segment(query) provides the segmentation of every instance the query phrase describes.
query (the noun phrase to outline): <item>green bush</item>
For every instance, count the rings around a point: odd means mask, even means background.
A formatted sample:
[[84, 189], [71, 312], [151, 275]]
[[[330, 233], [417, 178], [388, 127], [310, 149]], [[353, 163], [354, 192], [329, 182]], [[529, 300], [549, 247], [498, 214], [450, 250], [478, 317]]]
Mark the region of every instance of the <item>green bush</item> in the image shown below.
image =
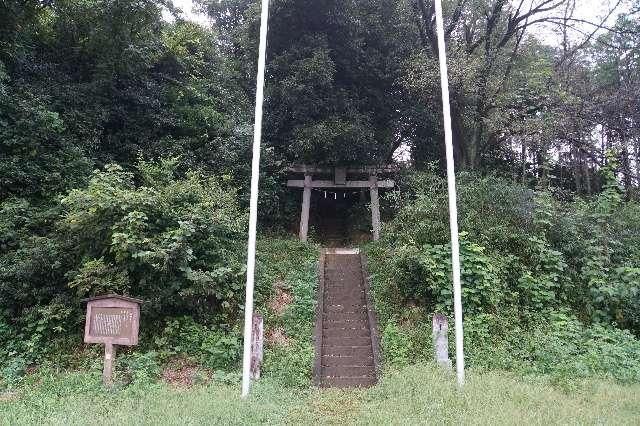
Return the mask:
[[[258, 263], [257, 280], [260, 298], [258, 305], [264, 316], [267, 339], [265, 346], [263, 373], [266, 377], [272, 377], [286, 386], [305, 387], [310, 385], [314, 357], [313, 334], [316, 304], [318, 279], [316, 270], [318, 257], [317, 247], [294, 240], [272, 238], [258, 240]], [[282, 341], [269, 341], [268, 337], [277, 329]], [[288, 303], [276, 300], [279, 291], [281, 296], [287, 294]]]
[[[10, 357], [20, 354], [31, 363], [58, 354], [71, 352], [70, 348], [79, 344], [83, 312], [82, 298], [105, 293], [129, 294], [144, 299], [141, 330], [144, 344], [163, 318], [186, 315], [227, 328], [237, 325], [243, 309], [245, 265], [245, 211], [239, 207], [237, 193], [224, 178], [207, 177], [194, 171], [182, 176], [176, 171], [180, 163], [174, 159], [165, 159], [157, 163], [139, 162], [136, 173], [124, 171], [120, 166], [110, 165], [101, 171], [95, 171], [86, 187], [72, 190], [55, 205], [35, 205], [26, 200], [13, 198], [0, 203], [0, 340], [0, 366]], [[233, 352], [234, 343], [210, 343], [210, 347], [227, 346], [222, 352]], [[212, 364], [218, 365], [216, 349], [212, 349]]]
[[26, 373], [27, 361], [23, 357], [17, 356], [13, 356], [0, 370], [0, 390], [4, 387], [9, 387], [18, 384]]
[[542, 327], [536, 331], [532, 350], [533, 358], [532, 368], [535, 372], [557, 376], [572, 377], [609, 376], [622, 382], [633, 383], [640, 383], [640, 342], [627, 331], [600, 324], [586, 326], [574, 317], [563, 315], [554, 315], [548, 327]]
[[218, 327], [199, 324], [191, 317], [182, 317], [175, 319], [168, 320], [162, 334], [155, 339], [155, 345], [161, 351], [164, 358], [175, 356], [186, 356], [207, 368], [216, 370], [220, 369], [225, 370], [237, 367], [241, 348], [241, 336], [238, 332], [222, 330]]
[[263, 369], [266, 376], [274, 378], [279, 381], [285, 386], [302, 388], [310, 386], [313, 363], [315, 355], [313, 346], [307, 342], [295, 342], [290, 345], [278, 345], [274, 346], [265, 352], [265, 356]]
[[392, 365], [401, 366], [405, 366], [412, 361], [411, 354], [411, 348], [412, 344], [410, 336], [402, 330], [393, 322], [388, 322], [381, 335], [381, 343], [385, 353], [385, 361]]
[[155, 382], [160, 376], [162, 371], [157, 352], [151, 351], [144, 353], [135, 352], [130, 354], [117, 356], [117, 367], [116, 371], [119, 376], [123, 376], [128, 378], [130, 382], [137, 384], [146, 384]]
[[[590, 200], [557, 200], [547, 191], [532, 191], [495, 176], [482, 177], [462, 174], [459, 179], [461, 279], [468, 361], [471, 366], [506, 369], [526, 373], [547, 374], [557, 377], [607, 375], [621, 381], [639, 381], [636, 364], [639, 340], [625, 328], [637, 334], [640, 305], [640, 279], [638, 264], [640, 206], [635, 201], [623, 201], [616, 185], [610, 175], [604, 192]], [[430, 317], [436, 311], [452, 316], [452, 294], [446, 180], [430, 172], [408, 175], [413, 190], [392, 196], [397, 209], [396, 217], [386, 224], [381, 241], [368, 246], [374, 298], [380, 321], [384, 354], [391, 363], [404, 364], [432, 357], [424, 347], [430, 347]]]
[[[451, 312], [453, 307], [453, 297], [452, 288], [449, 284], [451, 275], [451, 250], [450, 245], [426, 245], [421, 247], [409, 246], [400, 247], [397, 251], [393, 262], [399, 287], [405, 297], [430, 308], [436, 312]], [[485, 310], [495, 311], [505, 295], [505, 287], [500, 276], [500, 266], [497, 261], [485, 254], [485, 248], [461, 239], [461, 258], [464, 265], [461, 278], [463, 283], [463, 298], [467, 311], [474, 312]]]
[[114, 291], [133, 295], [145, 299], [146, 318], [179, 313], [236, 315], [242, 303], [244, 237], [243, 233], [246, 216], [238, 205], [235, 191], [216, 178], [206, 178], [196, 173], [190, 173], [183, 179], [175, 178], [175, 170], [178, 164], [176, 160], [164, 160], [157, 164], [140, 162], [138, 167], [141, 183], [136, 185], [133, 174], [113, 164], [94, 174], [86, 188], [71, 191], [62, 201], [65, 211], [61, 226], [77, 248], [76, 257], [84, 260], [77, 269], [68, 272], [69, 284], [81, 296]]

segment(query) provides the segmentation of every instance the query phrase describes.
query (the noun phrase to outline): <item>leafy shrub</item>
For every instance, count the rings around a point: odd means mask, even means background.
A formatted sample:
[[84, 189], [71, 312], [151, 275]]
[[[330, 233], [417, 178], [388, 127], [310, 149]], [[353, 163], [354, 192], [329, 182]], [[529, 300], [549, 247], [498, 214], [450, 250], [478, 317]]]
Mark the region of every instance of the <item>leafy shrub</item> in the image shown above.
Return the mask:
[[183, 179], [175, 178], [176, 160], [164, 160], [157, 164], [140, 162], [138, 167], [142, 185], [136, 185], [134, 175], [115, 165], [107, 166], [104, 171], [95, 172], [86, 188], [71, 191], [62, 201], [65, 211], [61, 226], [77, 248], [75, 255], [83, 261], [77, 269], [68, 272], [69, 284], [81, 296], [114, 291], [131, 294], [145, 299], [146, 317], [179, 313], [236, 315], [242, 303], [243, 247], [244, 212], [238, 207], [235, 191], [216, 178], [206, 178], [196, 173], [190, 173]]
[[[258, 264], [257, 279], [260, 297], [258, 305], [264, 314], [266, 339], [263, 369], [263, 375], [274, 378], [286, 386], [303, 387], [310, 385], [314, 356], [313, 335], [318, 281], [316, 271], [318, 252], [316, 247], [294, 240], [274, 239], [261, 239], [258, 243]], [[274, 330], [278, 330], [283, 341], [272, 340], [268, 338]], [[287, 294], [286, 300], [278, 300], [278, 292], [282, 295]]]
[[236, 324], [242, 310], [244, 290], [245, 211], [238, 205], [236, 191], [228, 186], [227, 181], [193, 172], [181, 177], [177, 171], [179, 164], [175, 159], [166, 159], [157, 163], [139, 162], [136, 173], [126, 172], [118, 165], [109, 165], [102, 171], [95, 171], [86, 187], [73, 190], [55, 204], [36, 205], [25, 199], [12, 198], [0, 202], [0, 340], [4, 343], [0, 353], [0, 364], [19, 353], [31, 364], [56, 353], [70, 352], [69, 347], [80, 343], [79, 330], [84, 319], [81, 298], [111, 292], [136, 296], [144, 299], [141, 331], [154, 330], [160, 317], [191, 315], [200, 321], [204, 318], [221, 326]]
[[472, 316], [465, 318], [465, 333], [466, 353], [469, 364], [477, 367], [496, 368], [514, 371], [524, 374], [535, 374], [550, 375], [558, 381], [577, 377], [608, 376], [622, 382], [639, 382], [640, 341], [628, 332], [609, 325], [594, 324], [590, 325], [583, 324], [572, 314], [565, 312], [550, 312], [546, 315], [540, 315], [527, 326], [510, 314], [503, 317], [489, 316]]
[[546, 206], [548, 217], [544, 230], [553, 247], [564, 254], [568, 267], [568, 276], [572, 279], [570, 304], [578, 312], [581, 318], [606, 324], [614, 322], [622, 328], [629, 328], [639, 335], [640, 327], [637, 314], [640, 310], [640, 280], [638, 274], [640, 254], [640, 203], [632, 200], [624, 202], [621, 191], [615, 176], [616, 161], [611, 161], [602, 170], [604, 185], [604, 191], [590, 200], [577, 200], [572, 203], [553, 202]]
[[[638, 333], [638, 313], [640, 309], [640, 277], [638, 273], [638, 251], [640, 247], [640, 206], [634, 201], [623, 201], [614, 178], [609, 176], [603, 193], [589, 200], [557, 200], [550, 192], [529, 190], [497, 177], [484, 177], [462, 174], [459, 180], [463, 309], [465, 317], [465, 338], [469, 365], [564, 377], [571, 376], [609, 375], [621, 381], [638, 381], [637, 362], [638, 340], [626, 328]], [[375, 303], [383, 333], [383, 350], [388, 361], [401, 364], [432, 357], [414, 348], [430, 344], [430, 319], [434, 311], [452, 315], [451, 271], [446, 180], [430, 172], [409, 175], [413, 190], [392, 196], [398, 210], [396, 217], [387, 224], [381, 240], [367, 247]], [[420, 318], [406, 312], [420, 312]]]
[[14, 320], [21, 318], [25, 309], [47, 305], [53, 301], [66, 302], [66, 292], [65, 271], [73, 266], [74, 260], [69, 254], [69, 246], [64, 236], [55, 233], [55, 224], [60, 215], [61, 209], [59, 205], [43, 204], [35, 204], [25, 199], [10, 198], [0, 202], [0, 314], [4, 314], [5, 318]]
[[210, 327], [196, 323], [192, 317], [182, 317], [176, 319], [168, 320], [163, 332], [155, 341], [156, 346], [163, 351], [164, 357], [180, 355], [189, 357], [207, 368], [225, 370], [236, 366], [238, 361], [241, 347], [241, 337], [239, 333], [221, 330], [220, 328]]
[[314, 346], [307, 342], [300, 342], [289, 345], [277, 345], [265, 352], [265, 356], [263, 368], [265, 374], [276, 379], [286, 386], [303, 388], [309, 386], [311, 378], [312, 369], [314, 358]]
[[575, 317], [563, 315], [555, 315], [552, 319], [548, 328], [543, 328], [536, 331], [534, 344], [532, 369], [539, 373], [570, 377], [587, 377], [595, 375], [609, 376], [622, 382], [635, 383], [640, 382], [640, 342], [627, 331], [600, 324], [586, 326], [579, 321]]
[[161, 368], [157, 353], [153, 351], [143, 353], [136, 352], [125, 355], [120, 355], [117, 359], [118, 366], [117, 371], [118, 374], [128, 378], [130, 382], [137, 384], [145, 384], [154, 382], [161, 376]]
[[[422, 247], [404, 246], [397, 251], [394, 263], [400, 290], [410, 300], [419, 302], [422, 306], [428, 306], [436, 312], [452, 312], [453, 298], [452, 288], [450, 284], [451, 270], [451, 250], [450, 245], [426, 245]], [[486, 255], [483, 247], [469, 242], [463, 239], [461, 243], [461, 258], [464, 265], [461, 278], [463, 285], [463, 300], [468, 311], [490, 310], [495, 311], [504, 296], [504, 285], [499, 272], [500, 266], [497, 261]]]
[[10, 386], [15, 385], [20, 382], [20, 381], [25, 374], [27, 365], [27, 361], [23, 357], [15, 356], [10, 359], [0, 370], [0, 389], [3, 385], [6, 386]]
[[408, 334], [402, 332], [402, 330], [394, 322], [388, 322], [382, 333], [381, 342], [385, 352], [385, 360], [392, 365], [401, 366], [405, 366], [411, 362], [412, 360], [410, 356], [411, 348], [411, 341]]

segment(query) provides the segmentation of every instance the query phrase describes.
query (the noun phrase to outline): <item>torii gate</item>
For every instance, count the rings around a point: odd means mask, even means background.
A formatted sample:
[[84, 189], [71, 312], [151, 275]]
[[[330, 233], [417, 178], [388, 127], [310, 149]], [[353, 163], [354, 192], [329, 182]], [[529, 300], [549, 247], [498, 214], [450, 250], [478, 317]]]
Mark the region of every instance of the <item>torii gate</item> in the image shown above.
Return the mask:
[[[393, 188], [395, 184], [393, 180], [387, 179], [379, 180], [377, 175], [391, 173], [397, 171], [397, 167], [389, 165], [383, 166], [339, 167], [330, 168], [306, 165], [293, 165], [287, 170], [292, 173], [304, 175], [304, 180], [289, 179], [286, 186], [293, 188], [303, 188], [303, 196], [301, 212], [299, 236], [301, 241], [307, 241], [312, 188], [333, 189], [361, 189], [368, 188], [370, 192], [371, 203], [372, 229], [373, 239], [378, 241], [380, 233], [380, 217], [378, 188]], [[348, 180], [347, 176], [351, 174], [367, 175], [369, 180]], [[333, 174], [333, 180], [313, 180], [313, 175], [324, 175]]]

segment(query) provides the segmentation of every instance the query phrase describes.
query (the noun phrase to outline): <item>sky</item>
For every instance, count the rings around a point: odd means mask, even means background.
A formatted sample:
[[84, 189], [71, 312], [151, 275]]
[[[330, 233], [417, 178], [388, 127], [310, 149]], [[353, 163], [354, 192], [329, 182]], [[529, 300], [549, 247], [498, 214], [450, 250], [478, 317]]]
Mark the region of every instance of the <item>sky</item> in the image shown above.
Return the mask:
[[[209, 24], [209, 21], [207, 16], [203, 14], [193, 13], [193, 4], [192, 0], [173, 0], [174, 5], [182, 10], [184, 17], [188, 20], [193, 21], [205, 26]], [[165, 19], [168, 19], [169, 15], [165, 13]]]

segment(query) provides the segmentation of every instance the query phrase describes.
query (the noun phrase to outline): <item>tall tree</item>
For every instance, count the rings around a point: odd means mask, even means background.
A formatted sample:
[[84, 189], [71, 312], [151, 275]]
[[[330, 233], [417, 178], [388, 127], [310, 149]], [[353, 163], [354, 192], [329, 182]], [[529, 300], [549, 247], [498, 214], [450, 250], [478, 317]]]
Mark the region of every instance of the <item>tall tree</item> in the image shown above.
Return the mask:
[[[406, 19], [405, 3], [391, 0], [360, 1], [312, 0], [287, 1], [275, 0], [271, 6], [268, 51], [265, 139], [285, 160], [331, 164], [389, 162], [394, 151], [401, 144], [405, 94], [399, 81], [403, 62], [407, 60], [415, 44], [412, 35], [412, 23]], [[241, 60], [247, 59], [254, 50], [257, 31], [257, 16], [255, 7], [245, 1], [205, 2], [219, 30], [228, 35], [230, 50]], [[254, 60], [247, 61], [253, 66]]]

